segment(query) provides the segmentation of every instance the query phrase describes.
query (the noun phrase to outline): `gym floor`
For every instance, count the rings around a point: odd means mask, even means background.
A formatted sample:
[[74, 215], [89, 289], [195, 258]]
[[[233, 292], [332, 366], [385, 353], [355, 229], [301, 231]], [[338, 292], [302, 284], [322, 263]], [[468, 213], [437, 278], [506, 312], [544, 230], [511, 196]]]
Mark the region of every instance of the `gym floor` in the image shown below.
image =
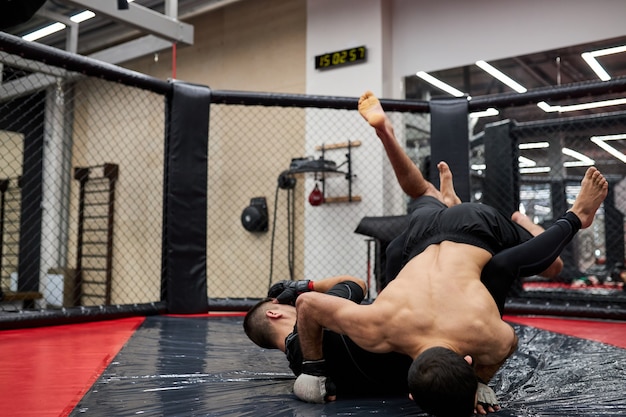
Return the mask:
[[[242, 331], [242, 313], [223, 313], [195, 316], [151, 316], [0, 332], [0, 408], [5, 416], [136, 416], [335, 416], [375, 414], [381, 416], [423, 416], [416, 406], [403, 395], [399, 397], [343, 399], [324, 405], [307, 404], [300, 401], [291, 393], [294, 377], [282, 352], [261, 349], [250, 342]], [[626, 416], [626, 322], [616, 322], [549, 318], [505, 316], [520, 336], [520, 347], [491, 382], [503, 406], [496, 416]]]

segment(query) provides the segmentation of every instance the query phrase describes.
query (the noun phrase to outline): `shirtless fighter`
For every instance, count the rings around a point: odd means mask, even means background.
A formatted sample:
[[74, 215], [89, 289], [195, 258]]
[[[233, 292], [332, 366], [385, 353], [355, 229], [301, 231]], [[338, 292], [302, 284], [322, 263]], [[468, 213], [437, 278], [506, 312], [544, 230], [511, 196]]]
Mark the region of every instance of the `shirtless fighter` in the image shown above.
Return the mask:
[[[303, 293], [296, 301], [298, 330], [304, 359], [301, 373], [294, 385], [294, 391], [300, 399], [315, 402], [325, 397], [326, 379], [321, 345], [323, 328], [348, 336], [360, 347], [375, 353], [396, 352], [410, 356], [413, 360], [409, 373], [409, 388], [416, 403], [425, 411], [442, 416], [472, 415], [474, 409], [478, 379], [487, 382], [517, 347], [517, 338], [511, 326], [502, 321], [498, 306], [504, 303], [497, 296], [505, 297], [510, 282], [517, 276], [533, 275], [547, 268], [579, 229], [589, 227], [597, 210], [607, 194], [608, 183], [597, 169], [589, 167], [581, 183], [581, 190], [571, 210], [542, 234], [520, 245], [513, 222], [488, 206], [469, 203], [458, 204], [448, 208], [442, 201], [436, 189], [413, 170], [403, 172], [402, 161], [394, 163], [393, 158], [403, 158], [404, 152], [395, 152], [394, 145], [384, 141], [393, 137], [392, 127], [377, 99], [369, 92], [360, 97], [359, 110], [381, 138], [403, 189], [410, 195], [413, 189], [419, 198], [408, 229], [391, 244], [401, 247], [400, 272], [371, 305], [359, 305], [347, 300], [315, 292]], [[490, 294], [480, 280], [481, 273], [488, 263], [502, 278], [503, 291]], [[410, 177], [410, 181], [404, 181], [403, 175]], [[442, 186], [441, 194], [448, 194]]]

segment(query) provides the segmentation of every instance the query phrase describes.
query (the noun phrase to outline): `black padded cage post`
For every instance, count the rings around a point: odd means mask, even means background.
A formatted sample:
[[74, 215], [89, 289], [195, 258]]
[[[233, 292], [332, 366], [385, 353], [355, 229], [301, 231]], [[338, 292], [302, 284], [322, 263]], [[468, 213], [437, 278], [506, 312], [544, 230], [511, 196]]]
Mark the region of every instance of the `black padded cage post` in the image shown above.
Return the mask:
[[462, 98], [442, 98], [432, 99], [430, 103], [431, 121], [431, 161], [429, 171], [429, 181], [439, 188], [439, 176], [436, 164], [441, 161], [447, 162], [454, 176], [455, 190], [461, 201], [470, 202], [470, 181], [468, 111], [468, 102], [467, 97]]
[[486, 126], [484, 132], [484, 147], [486, 168], [484, 177], [483, 196], [483, 203], [491, 206], [509, 216], [518, 209], [520, 201], [519, 193], [520, 189], [520, 175], [518, 165], [519, 152], [517, 138], [511, 134], [511, 120], [505, 120], [500, 122], [492, 123]]
[[208, 128], [209, 119], [210, 91], [207, 87], [178, 82], [172, 82], [173, 90], [166, 103], [166, 111], [164, 201], [162, 274], [161, 297], [167, 303], [168, 311], [175, 314], [189, 314], [207, 312], [208, 304], [206, 267], [207, 235]]

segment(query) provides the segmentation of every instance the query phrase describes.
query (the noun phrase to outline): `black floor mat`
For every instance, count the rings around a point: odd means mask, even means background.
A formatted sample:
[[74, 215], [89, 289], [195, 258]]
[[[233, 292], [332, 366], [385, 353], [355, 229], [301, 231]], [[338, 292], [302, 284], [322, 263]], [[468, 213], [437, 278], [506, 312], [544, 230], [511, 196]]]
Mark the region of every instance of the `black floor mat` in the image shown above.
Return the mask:
[[[154, 315], [148, 318], [72, 412], [71, 416], [299, 416], [424, 416], [414, 404], [403, 396], [393, 397], [340, 399], [333, 403], [321, 405], [302, 403], [291, 393], [294, 377], [282, 352], [260, 349], [248, 340], [242, 329], [243, 317], [180, 318]], [[520, 338], [519, 348], [490, 383], [500, 400], [503, 410], [493, 415], [501, 417], [571, 416], [626, 416], [626, 350], [604, 344], [519, 325], [514, 326]]]

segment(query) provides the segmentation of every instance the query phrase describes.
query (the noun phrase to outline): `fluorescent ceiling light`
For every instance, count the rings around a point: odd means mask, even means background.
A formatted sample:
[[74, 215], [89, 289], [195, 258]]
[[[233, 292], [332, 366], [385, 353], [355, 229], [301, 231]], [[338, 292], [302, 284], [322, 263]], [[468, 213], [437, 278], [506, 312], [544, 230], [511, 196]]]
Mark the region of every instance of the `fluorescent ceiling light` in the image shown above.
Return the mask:
[[606, 141], [615, 140], [621, 140], [626, 139], [626, 134], [620, 134], [618, 135], [594, 136], [590, 138], [591, 141], [604, 150], [616, 158], [625, 163], [626, 163], [626, 155], [619, 151], [613, 147], [606, 143]]
[[[520, 168], [519, 170], [520, 174], [537, 174], [543, 172], [550, 172], [550, 167], [538, 167], [536, 166], [522, 167], [520, 163]], [[486, 169], [487, 169], [487, 165], [483, 164], [473, 164], [470, 168], [474, 170], [475, 171], [482, 171]]]
[[22, 38], [27, 41], [32, 41], [36, 40], [65, 29], [66, 25], [60, 22], [56, 22], [52, 24], [35, 31], [23, 36]]
[[604, 49], [585, 53], [581, 54], [581, 56], [598, 76], [602, 81], [607, 81], [611, 79], [610, 75], [606, 71], [600, 64], [596, 59], [596, 57], [626, 52], [626, 44], [625, 46], [621, 46]]
[[558, 110], [550, 110], [554, 107], [552, 106], [550, 106], [547, 102], [543, 101], [538, 103], [537, 104], [537, 105], [540, 109], [544, 111], [545, 112], [556, 111]]
[[518, 157], [519, 167], [533, 167], [537, 165], [536, 162], [526, 157], [520, 156]]
[[[575, 158], [577, 161], [568, 161], [563, 163], [563, 167], [568, 167], [591, 166], [595, 164], [595, 161], [583, 154], [568, 148], [562, 148], [562, 154]], [[518, 158], [520, 173], [535, 173], [550, 172], [550, 167], [537, 167], [536, 161], [520, 155]], [[530, 149], [545, 148], [549, 147], [549, 142], [536, 142], [538, 143], [521, 144], [519, 145], [520, 149]], [[486, 170], [486, 164], [475, 164], [471, 166], [471, 170]], [[626, 139], [626, 134], [623, 135], [616, 135], [610, 139]], [[626, 163], [626, 156], [622, 155], [625, 159], [624, 160]], [[595, 142], [594, 138], [591, 139]]]
[[576, 104], [559, 106], [553, 106], [543, 101], [537, 104], [539, 108], [546, 112], [564, 112], [577, 111], [595, 108], [613, 106], [626, 104], [626, 98], [619, 99], [615, 99], [595, 102]]
[[552, 171], [550, 167], [529, 167], [527, 168], [520, 168], [520, 170], [519, 170], [521, 174], [540, 173], [544, 173]]
[[622, 45], [624, 46], [620, 46], [603, 49], [590, 52], [590, 54], [594, 56], [595, 57], [599, 56], [603, 56], [620, 53], [626, 52], [626, 45]]
[[529, 149], [538, 149], [547, 148], [550, 146], [548, 142], [536, 142], [532, 143], [527, 143], [519, 144], [518, 146], [520, 150]]
[[70, 17], [70, 21], [71, 20], [76, 23], [80, 23], [84, 21], [88, 20], [94, 17], [95, 17], [95, 13], [89, 10], [84, 11]]
[[[59, 22], [55, 22], [47, 26], [35, 31], [25, 35], [21, 38], [27, 41], [34, 41], [40, 39], [44, 37], [62, 30], [66, 28], [65, 24]], [[89, 10], [85, 10], [70, 17], [70, 21], [71, 20], [76, 23], [80, 23], [95, 17], [95, 13]]]
[[512, 79], [508, 76], [486, 62], [482, 60], [476, 61], [476, 65], [500, 81], [514, 90], [519, 93], [523, 93], [527, 91], [527, 89]]
[[611, 77], [591, 53], [584, 53], [580, 55], [587, 63], [590, 67], [602, 81], [607, 81], [611, 79]]
[[[596, 59], [597, 57], [626, 52], [626, 45], [589, 52], [586, 52], [580, 55], [590, 67], [598, 76], [603, 81], [607, 81], [611, 79], [611, 77]], [[617, 105], [626, 104], [626, 99], [615, 99], [617, 100], [612, 100], [574, 105], [562, 106], [552, 106], [545, 102], [541, 102], [537, 104], [539, 108], [546, 112], [559, 112], [574, 111], [594, 108]]]
[[425, 81], [438, 88], [456, 97], [461, 97], [465, 96], [465, 93], [449, 85], [438, 79], [423, 71], [420, 71], [415, 74]]
[[575, 161], [568, 161], [563, 163], [564, 167], [572, 167], [587, 166], [591, 166], [595, 164], [595, 161], [583, 154], [568, 148], [563, 147], [562, 150], [562, 154], [578, 159]]
[[[567, 161], [562, 164], [565, 167], [590, 166], [595, 164], [595, 161], [583, 154], [568, 148], [562, 148], [562, 153], [576, 159], [576, 161]], [[519, 149], [534, 149], [549, 148], [549, 142], [538, 142], [534, 143], [519, 144]], [[535, 161], [519, 155], [519, 166], [524, 168], [529, 167], [534, 167], [537, 165]]]
[[498, 110], [494, 108], [489, 108], [483, 111], [473, 112], [469, 114], [469, 117], [476, 118], [484, 117], [489, 116], [495, 116], [499, 114]]

